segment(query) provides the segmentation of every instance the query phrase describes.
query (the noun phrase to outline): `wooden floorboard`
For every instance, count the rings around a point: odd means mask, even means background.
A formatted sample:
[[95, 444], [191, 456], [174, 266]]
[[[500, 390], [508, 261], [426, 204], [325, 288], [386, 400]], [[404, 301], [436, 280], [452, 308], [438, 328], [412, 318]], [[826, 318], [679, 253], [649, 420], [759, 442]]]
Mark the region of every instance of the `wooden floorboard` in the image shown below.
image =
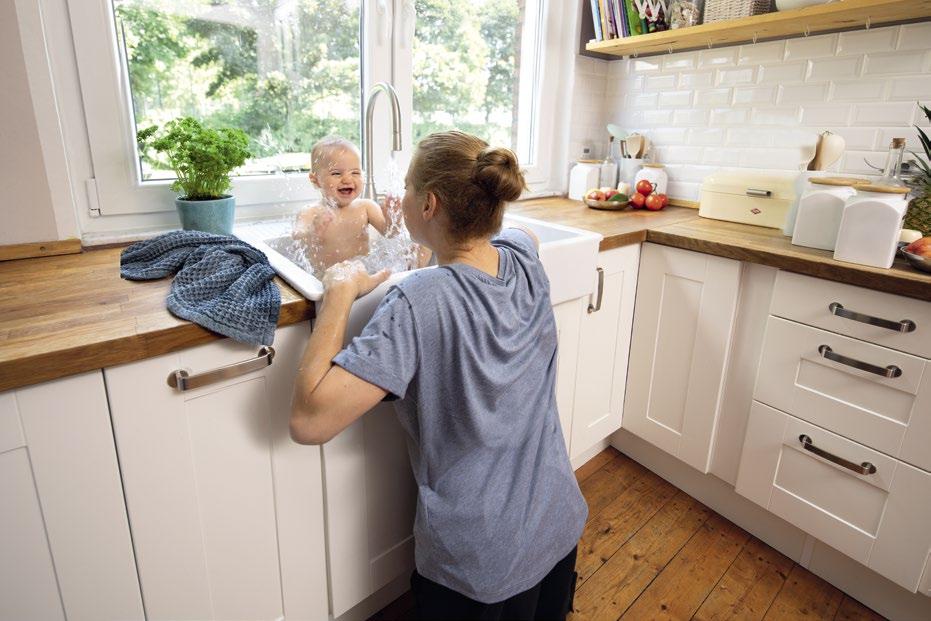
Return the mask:
[[[571, 621], [604, 621], [652, 619], [738, 620], [795, 620], [878, 621], [884, 618], [838, 590], [613, 448], [606, 449], [576, 471], [576, 477], [589, 506], [589, 516], [579, 547], [576, 569], [579, 575]], [[412, 618], [413, 601], [409, 592], [372, 617], [371, 621], [392, 621]]]

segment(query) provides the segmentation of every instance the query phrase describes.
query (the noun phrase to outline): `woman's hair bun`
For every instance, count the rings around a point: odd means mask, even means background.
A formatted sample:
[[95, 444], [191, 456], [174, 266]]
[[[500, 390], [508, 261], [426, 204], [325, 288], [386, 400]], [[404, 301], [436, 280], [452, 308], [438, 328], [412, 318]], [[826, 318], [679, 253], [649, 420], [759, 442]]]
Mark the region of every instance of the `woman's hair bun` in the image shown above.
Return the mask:
[[526, 186], [525, 180], [515, 155], [512, 151], [506, 148], [489, 146], [483, 149], [477, 156], [472, 179], [490, 196], [500, 201], [513, 201], [518, 199]]

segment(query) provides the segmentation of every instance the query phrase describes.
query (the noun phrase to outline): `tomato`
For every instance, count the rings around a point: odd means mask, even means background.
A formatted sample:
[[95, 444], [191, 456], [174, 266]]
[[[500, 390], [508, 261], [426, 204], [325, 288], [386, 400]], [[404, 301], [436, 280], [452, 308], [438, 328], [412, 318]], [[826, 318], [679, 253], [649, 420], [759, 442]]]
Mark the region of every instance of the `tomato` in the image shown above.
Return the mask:
[[667, 206], [669, 202], [668, 196], [665, 194], [658, 194], [658, 196], [662, 199], [663, 205], [663, 207]]
[[631, 196], [629, 203], [633, 208], [638, 209], [643, 207], [646, 201], [646, 197], [638, 192]]
[[638, 181], [635, 188], [637, 192], [641, 194], [645, 197], [649, 195], [653, 192], [654, 188], [653, 184], [649, 181], [645, 179], [640, 179], [642, 180]]
[[646, 198], [645, 203], [646, 209], [653, 211], [657, 211], [663, 208], [664, 204], [661, 195], [656, 194], [652, 194]]

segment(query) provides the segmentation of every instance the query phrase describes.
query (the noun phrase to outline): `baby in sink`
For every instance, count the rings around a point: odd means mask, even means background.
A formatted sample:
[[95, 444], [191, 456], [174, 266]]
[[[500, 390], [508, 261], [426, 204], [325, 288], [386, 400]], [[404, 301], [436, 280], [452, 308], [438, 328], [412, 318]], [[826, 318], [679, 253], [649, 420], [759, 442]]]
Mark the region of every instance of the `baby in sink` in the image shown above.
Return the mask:
[[382, 235], [386, 235], [387, 223], [385, 212], [379, 205], [371, 200], [359, 198], [363, 187], [362, 174], [359, 151], [353, 143], [341, 137], [327, 137], [318, 142], [312, 147], [310, 181], [321, 191], [322, 199], [318, 204], [307, 207], [298, 216], [291, 236], [307, 246], [307, 258], [316, 273], [321, 274], [332, 265], [355, 257], [366, 256], [369, 251], [368, 225], [372, 225]]

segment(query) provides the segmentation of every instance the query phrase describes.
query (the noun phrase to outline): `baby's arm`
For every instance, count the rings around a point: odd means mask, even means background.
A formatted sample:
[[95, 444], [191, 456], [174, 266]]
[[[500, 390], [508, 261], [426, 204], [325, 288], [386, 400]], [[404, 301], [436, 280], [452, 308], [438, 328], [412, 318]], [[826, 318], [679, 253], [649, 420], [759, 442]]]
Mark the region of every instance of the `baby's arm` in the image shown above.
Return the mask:
[[384, 213], [381, 207], [376, 202], [369, 200], [364, 201], [368, 223], [372, 225], [381, 235], [385, 235], [387, 230], [387, 221]]

